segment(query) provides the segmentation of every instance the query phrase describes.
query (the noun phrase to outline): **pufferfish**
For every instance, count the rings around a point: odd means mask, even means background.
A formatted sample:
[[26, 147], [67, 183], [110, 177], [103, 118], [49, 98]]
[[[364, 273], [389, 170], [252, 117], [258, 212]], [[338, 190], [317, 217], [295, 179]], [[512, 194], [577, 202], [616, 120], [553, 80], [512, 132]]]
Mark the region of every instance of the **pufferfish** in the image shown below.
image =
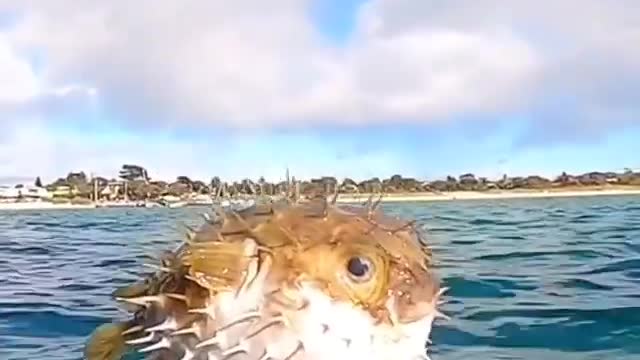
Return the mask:
[[239, 211], [226, 210], [204, 216], [207, 222], [198, 230], [188, 229], [186, 240], [174, 251], [167, 251], [153, 271], [141, 281], [115, 291], [112, 296], [126, 305], [133, 314], [129, 320], [102, 325], [93, 332], [85, 347], [85, 359], [90, 360], [117, 360], [131, 349], [156, 360], [355, 360], [427, 359], [427, 345], [434, 320], [444, 316], [439, 309], [444, 289], [433, 271], [431, 255], [417, 227], [385, 214], [371, 198], [365, 206], [338, 206], [335, 200], [318, 199], [304, 202], [287, 201], [258, 205]]

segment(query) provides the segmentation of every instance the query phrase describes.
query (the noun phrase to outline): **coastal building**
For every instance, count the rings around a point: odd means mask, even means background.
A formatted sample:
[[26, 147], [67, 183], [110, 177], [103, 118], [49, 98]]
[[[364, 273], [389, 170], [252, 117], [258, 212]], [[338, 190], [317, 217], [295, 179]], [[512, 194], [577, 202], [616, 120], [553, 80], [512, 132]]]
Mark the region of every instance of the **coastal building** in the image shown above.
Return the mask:
[[51, 192], [51, 196], [54, 197], [72, 197], [78, 194], [78, 190], [75, 186], [63, 185], [58, 185], [53, 188]]
[[26, 186], [19, 188], [20, 192], [20, 194], [23, 198], [38, 199], [46, 199], [51, 197], [51, 195], [46, 189], [42, 187], [30, 186]]
[[100, 197], [98, 198], [102, 199], [105, 198], [112, 201], [117, 199], [120, 191], [121, 186], [120, 182], [108, 182], [104, 187], [99, 193]]
[[47, 199], [53, 195], [44, 188], [31, 185], [17, 184], [0, 184], [0, 199], [7, 201], [14, 201], [19, 199], [30, 200]]
[[0, 199], [16, 199], [20, 197], [20, 190], [13, 185], [0, 185]]
[[126, 201], [127, 199], [127, 185], [125, 181], [111, 180], [113, 181], [98, 181], [94, 182], [95, 197], [99, 200], [115, 201], [123, 199]]
[[341, 185], [340, 184], [339, 190], [340, 192], [349, 193], [358, 193], [359, 191], [357, 184], [353, 183], [346, 183], [346, 182]]

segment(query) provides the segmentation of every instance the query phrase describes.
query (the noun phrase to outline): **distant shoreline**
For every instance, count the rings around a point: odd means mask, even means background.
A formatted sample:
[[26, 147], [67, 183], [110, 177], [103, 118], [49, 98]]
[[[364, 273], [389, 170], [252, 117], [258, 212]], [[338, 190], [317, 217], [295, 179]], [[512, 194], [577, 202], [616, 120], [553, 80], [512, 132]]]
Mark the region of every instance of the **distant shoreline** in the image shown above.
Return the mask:
[[9, 211], [30, 210], [61, 210], [84, 209], [92, 209], [96, 208], [96, 204], [82, 204], [60, 203], [56, 203], [44, 201], [37, 202], [26, 202], [0, 203], [0, 211], [5, 210]]
[[[382, 199], [382, 202], [421, 202], [444, 201], [477, 200], [525, 199], [536, 198], [586, 197], [599, 196], [611, 196], [640, 195], [640, 188], [631, 189], [567, 190], [545, 190], [537, 191], [533, 190], [519, 191], [492, 191], [488, 192], [466, 191], [462, 191], [444, 192], [439, 194], [433, 193], [407, 193], [385, 194]], [[341, 194], [336, 202], [343, 203], [365, 202], [371, 195], [377, 200], [378, 196], [377, 194]]]
[[[457, 191], [438, 193], [425, 192], [407, 193], [391, 193], [383, 195], [382, 202], [423, 202], [446, 201], [519, 199], [541, 198], [582, 197], [640, 195], [640, 188], [635, 187], [628, 189], [580, 189], [564, 190], [560, 189], [544, 190], [498, 190], [482, 192], [474, 191]], [[44, 201], [28, 202], [0, 203], [0, 211], [39, 210], [63, 210], [92, 209], [101, 208], [94, 203], [85, 204], [55, 203]], [[380, 195], [376, 194], [359, 193], [361, 194], [340, 194], [337, 200], [338, 203], [364, 203], [372, 194], [376, 201]]]

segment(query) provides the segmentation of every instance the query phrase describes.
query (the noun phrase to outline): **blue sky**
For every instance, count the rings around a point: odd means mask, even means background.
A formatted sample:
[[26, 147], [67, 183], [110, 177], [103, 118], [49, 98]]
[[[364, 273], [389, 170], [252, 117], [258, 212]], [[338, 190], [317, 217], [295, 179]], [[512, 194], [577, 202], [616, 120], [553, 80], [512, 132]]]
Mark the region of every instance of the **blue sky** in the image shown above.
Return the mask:
[[397, 174], [431, 179], [471, 172], [484, 176], [540, 174], [552, 177], [563, 171], [578, 172], [640, 168], [640, 118], [640, 51], [627, 46], [635, 39], [640, 43], [640, 27], [624, 20], [631, 15], [619, 2], [604, 8], [593, 0], [583, 2], [582, 19], [575, 20], [569, 2], [549, 12], [537, 11], [534, 2], [524, 1], [510, 12], [488, 11], [494, 1], [456, 1], [448, 5], [416, 0], [379, 0], [275, 1], [271, 8], [255, 0], [224, 8], [221, 2], [188, 1], [179, 15], [170, 1], [158, 1], [155, 13], [144, 12], [147, 2], [129, 6], [90, 0], [67, 16], [48, 4], [24, 5], [20, 2], [0, 6], [0, 85], [0, 110], [4, 123], [0, 123], [0, 178], [43, 176], [47, 181], [74, 170], [114, 177], [122, 163], [136, 163], [147, 167], [153, 178], [171, 179], [180, 174], [205, 179], [218, 175], [225, 179], [257, 178], [282, 179], [288, 166], [293, 174], [305, 178], [326, 175], [359, 179]]

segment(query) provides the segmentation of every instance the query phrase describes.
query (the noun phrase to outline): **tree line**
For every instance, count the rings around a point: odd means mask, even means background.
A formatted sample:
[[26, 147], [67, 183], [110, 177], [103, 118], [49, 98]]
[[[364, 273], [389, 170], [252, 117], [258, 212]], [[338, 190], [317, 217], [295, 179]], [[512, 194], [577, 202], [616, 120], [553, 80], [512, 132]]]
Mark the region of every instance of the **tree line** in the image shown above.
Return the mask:
[[[629, 170], [620, 173], [614, 172], [592, 172], [578, 175], [562, 174], [553, 179], [535, 175], [523, 177], [509, 177], [505, 174], [501, 179], [492, 180], [469, 173], [455, 177], [449, 176], [442, 180], [426, 181], [400, 175], [394, 175], [386, 179], [376, 177], [363, 181], [357, 182], [349, 178], [340, 180], [330, 176], [298, 181], [294, 178], [276, 183], [267, 182], [263, 177], [255, 181], [249, 179], [233, 182], [225, 182], [215, 175], [208, 181], [195, 180], [185, 176], [179, 176], [172, 182], [152, 179], [146, 169], [140, 165], [126, 164], [120, 169], [118, 179], [109, 179], [102, 177], [91, 179], [83, 172], [70, 172], [66, 177], [58, 179], [52, 183], [44, 186], [50, 190], [65, 186], [75, 189], [75, 197], [91, 197], [96, 187], [100, 191], [114, 182], [126, 182], [127, 196], [131, 199], [137, 200], [158, 198], [162, 196], [169, 195], [181, 197], [188, 194], [207, 194], [229, 196], [244, 194], [249, 195], [279, 195], [291, 190], [296, 185], [301, 195], [307, 195], [321, 193], [401, 193], [502, 190], [529, 189], [545, 189], [562, 187], [601, 186], [610, 184], [634, 186], [640, 186], [640, 173]], [[36, 178], [36, 186], [43, 186], [39, 178]]]

